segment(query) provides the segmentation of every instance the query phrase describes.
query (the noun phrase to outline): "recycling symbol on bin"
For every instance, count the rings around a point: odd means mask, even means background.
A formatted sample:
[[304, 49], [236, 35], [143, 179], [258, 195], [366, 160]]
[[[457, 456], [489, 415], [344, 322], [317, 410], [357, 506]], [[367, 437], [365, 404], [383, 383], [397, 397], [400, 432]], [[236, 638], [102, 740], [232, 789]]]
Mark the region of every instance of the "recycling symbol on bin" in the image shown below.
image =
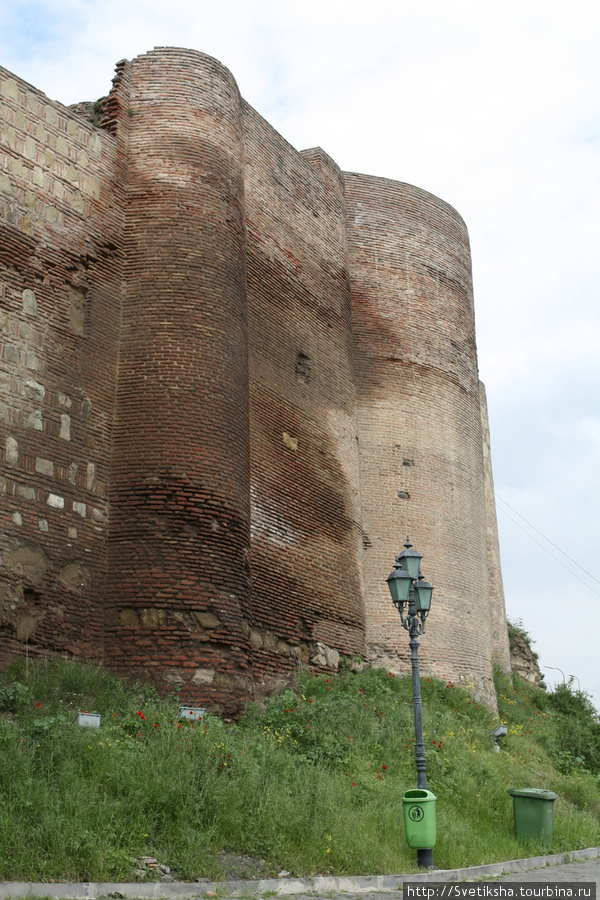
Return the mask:
[[422, 820], [424, 816], [424, 812], [422, 807], [417, 805], [412, 805], [408, 812], [409, 818], [414, 822], [418, 822]]

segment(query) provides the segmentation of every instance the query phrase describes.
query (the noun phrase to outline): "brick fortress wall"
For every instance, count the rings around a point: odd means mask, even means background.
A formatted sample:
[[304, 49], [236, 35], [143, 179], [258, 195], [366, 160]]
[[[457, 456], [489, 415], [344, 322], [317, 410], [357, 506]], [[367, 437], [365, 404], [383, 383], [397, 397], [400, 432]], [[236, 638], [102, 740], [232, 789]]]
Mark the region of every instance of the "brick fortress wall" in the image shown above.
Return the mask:
[[343, 181], [338, 167], [321, 150], [300, 156], [250, 108], [245, 107], [246, 163], [245, 171], [250, 358], [252, 533], [251, 549], [254, 668], [256, 678], [270, 678], [296, 669], [298, 662], [337, 666], [339, 654], [364, 656], [364, 610], [361, 577], [361, 529], [356, 408], [351, 335], [351, 306], [348, 282]]
[[493, 697], [484, 467], [469, 244], [465, 225], [454, 209], [437, 198], [413, 186], [360, 175], [345, 176], [359, 412], [363, 522], [366, 544], [363, 566], [367, 601], [367, 637], [370, 658], [390, 667], [407, 639], [381, 576], [390, 566], [405, 534], [409, 534], [423, 556], [423, 572], [435, 587], [435, 606], [420, 646], [425, 670], [440, 677], [473, 684], [490, 703]]
[[96, 128], [0, 68], [0, 324], [1, 328], [0, 415], [2, 454], [0, 547], [2, 579], [0, 586], [0, 663], [28, 650], [33, 655], [45, 650], [92, 656], [102, 654], [104, 580], [106, 568], [106, 530], [111, 459], [111, 424], [114, 410], [121, 285], [123, 162], [122, 150], [111, 135]]
[[250, 531], [248, 350], [242, 167], [243, 151], [239, 92], [230, 74], [220, 64], [196, 53], [167, 50], [140, 57], [121, 69], [117, 86], [124, 111], [117, 126], [129, 146], [124, 242], [127, 254], [114, 437], [106, 645], [107, 657], [119, 668], [164, 683], [186, 686], [188, 695], [226, 706], [230, 696], [249, 694], [249, 622], [250, 618], [249, 535]]
[[[241, 99], [232, 76], [219, 62], [194, 51], [162, 48], [119, 65], [100, 128], [95, 127], [0, 69], [2, 120], [0, 206], [2, 327], [3, 527], [0, 592], [1, 662], [28, 650], [101, 656], [120, 671], [182, 688], [182, 696], [231, 713], [255, 690], [269, 690], [303, 664], [334, 671], [341, 655], [366, 657], [400, 672], [408, 669], [408, 644], [383, 584], [407, 531], [425, 557], [426, 574], [436, 587], [436, 603], [422, 647], [425, 672], [473, 684], [492, 705], [491, 656], [508, 665], [506, 627], [477, 372], [468, 240], [462, 219], [442, 201], [407, 185], [343, 173], [321, 149], [298, 153]], [[454, 564], [462, 553], [462, 579]]]

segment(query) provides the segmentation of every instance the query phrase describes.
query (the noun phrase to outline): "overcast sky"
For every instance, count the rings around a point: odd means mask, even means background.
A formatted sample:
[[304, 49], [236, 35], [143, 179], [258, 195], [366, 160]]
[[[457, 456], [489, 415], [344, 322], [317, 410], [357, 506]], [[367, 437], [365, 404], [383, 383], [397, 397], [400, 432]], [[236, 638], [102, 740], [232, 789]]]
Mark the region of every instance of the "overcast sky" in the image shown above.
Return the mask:
[[344, 170], [383, 176], [415, 184], [452, 204], [467, 222], [472, 246], [480, 373], [487, 387], [507, 611], [530, 631], [549, 685], [563, 679], [556, 667], [600, 701], [600, 566], [598, 560], [600, 485], [600, 319], [598, 264], [600, 233], [600, 2], [594, 0], [370, 0], [366, 3], [334, 0], [0, 0], [0, 63], [53, 98], [67, 104], [108, 94], [115, 63], [161, 45], [188, 46], [216, 57], [231, 70], [243, 95], [297, 150], [321, 145]]

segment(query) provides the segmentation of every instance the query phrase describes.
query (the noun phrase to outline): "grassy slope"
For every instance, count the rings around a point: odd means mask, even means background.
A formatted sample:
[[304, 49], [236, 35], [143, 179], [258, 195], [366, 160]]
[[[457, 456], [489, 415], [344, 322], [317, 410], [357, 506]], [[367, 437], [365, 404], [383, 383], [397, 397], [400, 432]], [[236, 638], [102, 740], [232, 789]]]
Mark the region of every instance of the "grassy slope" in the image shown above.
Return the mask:
[[[402, 812], [402, 794], [416, 785], [411, 681], [371, 669], [330, 678], [301, 678], [298, 692], [287, 691], [264, 707], [254, 706], [236, 726], [208, 716], [201, 726], [177, 725], [178, 698], [161, 700], [149, 686], [126, 687], [105, 670], [61, 661], [28, 667], [16, 666], [0, 677], [0, 880], [133, 880], [132, 857], [148, 855], [177, 870], [182, 879], [224, 875], [220, 853], [227, 851], [264, 860], [264, 872], [372, 874], [415, 871], [415, 852], [406, 846]], [[486, 863], [548, 851], [540, 844], [515, 841], [509, 787], [544, 787], [561, 795], [555, 806], [553, 852], [598, 845], [600, 836], [598, 771], [594, 771], [598, 725], [588, 707], [579, 714], [568, 697], [557, 698], [499, 677], [500, 714], [510, 729], [501, 753], [494, 753], [491, 733], [498, 721], [465, 690], [429, 679], [422, 680], [429, 788], [437, 795], [436, 865], [445, 868]], [[102, 713], [100, 730], [81, 729], [68, 723], [78, 708]], [[581, 731], [581, 756], [572, 751], [569, 736]]]

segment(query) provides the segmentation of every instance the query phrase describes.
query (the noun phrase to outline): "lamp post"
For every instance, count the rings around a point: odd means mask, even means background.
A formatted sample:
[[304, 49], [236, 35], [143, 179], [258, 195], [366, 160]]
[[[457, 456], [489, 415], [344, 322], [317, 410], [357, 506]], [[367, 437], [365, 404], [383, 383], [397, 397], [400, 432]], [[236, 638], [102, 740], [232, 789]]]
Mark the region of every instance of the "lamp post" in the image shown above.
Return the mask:
[[[425, 631], [425, 622], [430, 609], [433, 586], [423, 579], [420, 569], [421, 555], [415, 551], [407, 536], [405, 548], [397, 557], [394, 564], [394, 571], [386, 578], [393, 602], [399, 612], [402, 626], [408, 631], [410, 638], [415, 736], [415, 750], [418, 788], [427, 790], [425, 747], [423, 735], [422, 709], [418, 651], [419, 645], [419, 636]], [[417, 854], [418, 866], [426, 868], [433, 867], [433, 849], [418, 849]]]
[[563, 680], [563, 684], [566, 684], [566, 678], [564, 672], [558, 667], [547, 665], [543, 666], [546, 668], [555, 670], [560, 672], [562, 676]]

